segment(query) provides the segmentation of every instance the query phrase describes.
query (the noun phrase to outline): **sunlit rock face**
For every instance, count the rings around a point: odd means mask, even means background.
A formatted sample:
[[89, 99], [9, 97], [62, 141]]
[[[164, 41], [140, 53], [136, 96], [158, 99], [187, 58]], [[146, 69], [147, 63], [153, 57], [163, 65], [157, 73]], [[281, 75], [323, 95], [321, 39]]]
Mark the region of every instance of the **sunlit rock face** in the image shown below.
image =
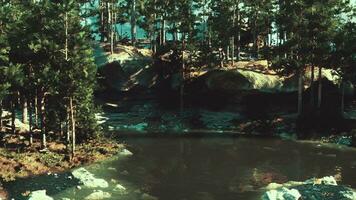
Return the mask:
[[127, 91], [137, 87], [141, 87], [148, 88], [152, 87], [155, 83], [157, 76], [152, 67], [152, 60], [151, 56], [152, 52], [147, 49], [140, 49], [129, 46], [119, 45], [115, 46], [115, 53], [111, 54], [106, 51], [104, 45], [95, 44], [94, 47], [95, 58], [95, 62], [98, 67], [99, 71], [101, 75], [104, 79], [104, 83], [110, 88], [120, 91]]
[[[287, 92], [294, 92], [298, 91], [298, 77], [294, 75], [289, 77], [279, 76], [274, 74], [252, 71], [254, 70], [230, 69], [225, 70], [218, 70], [210, 71], [205, 74], [200, 78], [204, 78], [206, 86], [211, 90], [224, 91], [231, 93], [234, 93], [242, 91], [257, 91], [270, 93]], [[337, 76], [333, 75], [333, 70], [324, 70], [323, 73], [323, 79], [327, 80], [337, 86], [339, 80]], [[350, 84], [346, 84], [346, 88], [345, 93], [349, 95], [353, 94], [353, 86]], [[305, 82], [305, 88], [309, 87], [311, 79], [310, 80], [309, 74], [305, 74], [304, 80]]]

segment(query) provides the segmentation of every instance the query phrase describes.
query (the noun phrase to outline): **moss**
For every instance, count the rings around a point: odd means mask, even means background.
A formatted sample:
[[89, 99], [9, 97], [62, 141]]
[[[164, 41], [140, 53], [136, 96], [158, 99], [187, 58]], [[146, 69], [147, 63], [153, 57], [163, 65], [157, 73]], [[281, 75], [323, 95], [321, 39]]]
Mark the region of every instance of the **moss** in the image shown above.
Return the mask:
[[39, 153], [38, 148], [39, 144], [37, 143], [32, 147], [26, 147], [21, 153], [13, 149], [0, 148], [0, 179], [4, 181], [12, 181], [17, 178], [21, 178], [52, 172], [59, 172], [67, 170], [74, 167], [104, 160], [111, 157], [119, 152], [124, 147], [115, 141], [105, 140], [91, 140], [77, 146], [76, 156], [70, 161], [68, 161], [64, 144], [54, 142], [48, 143], [48, 151], [44, 153]]

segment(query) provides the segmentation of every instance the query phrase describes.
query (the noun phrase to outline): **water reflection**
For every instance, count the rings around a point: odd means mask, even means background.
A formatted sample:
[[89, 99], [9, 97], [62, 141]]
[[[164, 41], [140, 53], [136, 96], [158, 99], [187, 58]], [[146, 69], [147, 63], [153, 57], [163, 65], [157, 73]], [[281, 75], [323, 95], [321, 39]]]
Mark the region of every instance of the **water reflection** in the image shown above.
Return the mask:
[[[334, 148], [319, 146], [315, 144], [306, 144], [274, 139], [238, 138], [157, 138], [139, 138], [135, 137], [124, 140], [134, 155], [130, 157], [120, 158], [87, 167], [90, 172], [94, 173], [96, 177], [103, 178], [109, 182], [109, 188], [101, 189], [105, 192], [110, 192], [112, 195], [111, 199], [135, 200], [145, 199], [176, 200], [232, 200], [241, 199], [248, 200], [258, 199], [264, 191], [262, 188], [271, 182], [283, 183], [290, 180], [303, 181], [312, 177], [320, 177], [334, 175], [340, 180], [342, 184], [356, 188], [356, 175], [355, 171], [356, 163], [356, 150], [348, 148]], [[72, 199], [83, 199], [94, 190], [83, 188], [79, 190], [75, 187], [53, 192], [53, 188], [60, 188], [64, 181], [60, 179], [54, 181], [43, 176], [41, 181], [53, 181], [48, 187], [41, 185], [45, 188], [33, 188], [36, 179], [27, 179], [18, 181], [8, 188], [12, 194], [20, 194], [25, 191], [36, 189], [47, 189], [56, 200], [64, 197]], [[128, 189], [123, 193], [115, 190], [115, 186], [119, 183]]]

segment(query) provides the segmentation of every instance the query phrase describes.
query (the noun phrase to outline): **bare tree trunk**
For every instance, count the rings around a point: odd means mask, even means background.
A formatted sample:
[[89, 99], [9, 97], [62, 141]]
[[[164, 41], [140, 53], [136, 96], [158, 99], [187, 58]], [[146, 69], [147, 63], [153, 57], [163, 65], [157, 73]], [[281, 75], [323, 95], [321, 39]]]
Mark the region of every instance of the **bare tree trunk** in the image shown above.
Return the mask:
[[238, 8], [238, 14], [237, 12], [238, 18], [238, 27], [237, 38], [238, 42], [237, 51], [237, 60], [240, 61], [241, 57], [240, 59], [241, 45], [241, 39], [240, 24], [240, 12]]
[[182, 44], [182, 66], [181, 73], [182, 77], [180, 87], [180, 111], [181, 115], [183, 114], [184, 104], [184, 90], [185, 74], [185, 62], [184, 58], [185, 54], [184, 56], [185, 52], [184, 54], [185, 48], [185, 36], [183, 33]]
[[72, 155], [72, 158], [74, 158], [75, 154], [76, 142], [75, 127], [76, 129], [75, 123], [74, 110], [73, 103], [73, 99], [74, 98], [70, 97], [70, 112], [71, 124], [72, 140], [72, 147], [71, 151]]
[[315, 109], [314, 108], [315, 106], [314, 91], [314, 81], [315, 77], [314, 73], [315, 67], [312, 63], [311, 70], [311, 80], [310, 87], [311, 95], [310, 93], [311, 102], [310, 100], [311, 108]]
[[345, 100], [345, 84], [343, 80], [342, 81], [340, 87], [341, 85], [341, 104], [340, 109], [342, 118], [344, 116]]
[[43, 93], [41, 96], [40, 94], [40, 101], [38, 105], [38, 109], [40, 113], [41, 125], [41, 136], [42, 134], [41, 145], [42, 149], [46, 149], [47, 148], [46, 135], [46, 121], [45, 104], [45, 97]]
[[34, 117], [35, 121], [35, 125], [38, 126], [38, 94], [37, 91], [34, 99], [34, 108], [35, 112], [34, 110], [35, 114], [34, 112], [35, 115], [35, 119]]
[[11, 125], [11, 129], [13, 134], [17, 133], [16, 132], [15, 121], [16, 117], [15, 106], [15, 102], [16, 102], [14, 97], [12, 97], [11, 102], [11, 123], [12, 121]]
[[318, 102], [317, 107], [320, 111], [322, 100], [322, 67], [319, 67], [319, 72], [318, 79], [319, 83], [318, 92]]
[[2, 116], [3, 112], [2, 107], [3, 109], [3, 100], [0, 100], [0, 133], [2, 131], [3, 125]]
[[162, 45], [165, 45], [166, 43], [166, 19], [165, 21], [164, 17], [162, 17], [162, 24], [161, 29], [162, 41]]
[[70, 125], [70, 106], [68, 106], [67, 109], [67, 118], [66, 122], [67, 120], [66, 125], [66, 139], [67, 149], [69, 149], [70, 139], [70, 132], [71, 134]]
[[68, 14], [66, 11], [65, 16], [65, 59], [67, 62], [68, 58]]
[[302, 113], [303, 107], [302, 109], [303, 103], [303, 70], [301, 69], [299, 69], [299, 73], [298, 86], [298, 116], [301, 116], [302, 114]]
[[131, 11], [131, 41], [133, 46], [135, 46], [136, 42], [136, 0], [132, 0]]
[[112, 55], [114, 52], [114, 38], [113, 23], [113, 17], [112, 8], [113, 10], [112, 6], [114, 6], [110, 3], [108, 3], [108, 19], [109, 23], [108, 21], [110, 28], [109, 27], [110, 35], [110, 51]]
[[105, 30], [104, 26], [105, 28], [104, 17], [104, 4], [103, 0], [100, 0], [100, 25], [101, 37], [100, 39], [103, 43], [104, 39], [104, 28]]
[[29, 110], [29, 145], [32, 146], [33, 144], [33, 131], [32, 133], [33, 125], [33, 120], [32, 116], [33, 112], [33, 107], [32, 109], [33, 103], [32, 105], [31, 101], [28, 102]]
[[25, 96], [23, 96], [22, 101], [22, 122], [25, 124], [29, 123], [28, 122], [28, 107], [27, 100]]
[[[231, 39], [231, 49], [232, 59], [231, 57], [232, 61], [232, 66], [234, 66], [235, 52], [235, 37], [233, 32], [233, 35]], [[233, 23], [233, 28], [235, 28], [235, 19], [236, 15], [235, 17], [236, 8], [234, 8], [233, 13], [233, 21], [232, 19]]]

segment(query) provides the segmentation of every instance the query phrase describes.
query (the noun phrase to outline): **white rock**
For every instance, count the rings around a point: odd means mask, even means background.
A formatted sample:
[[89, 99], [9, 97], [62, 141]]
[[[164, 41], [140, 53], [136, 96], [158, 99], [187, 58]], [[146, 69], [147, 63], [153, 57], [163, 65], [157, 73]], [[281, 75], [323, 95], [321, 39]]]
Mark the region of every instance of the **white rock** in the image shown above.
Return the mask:
[[53, 200], [53, 198], [49, 196], [47, 196], [46, 191], [47, 190], [37, 190], [39, 191], [34, 191], [30, 193], [29, 198], [28, 200]]
[[332, 176], [327, 176], [329, 177], [325, 177], [321, 178], [321, 183], [327, 185], [337, 185], [337, 183], [334, 177]]
[[119, 191], [126, 191], [126, 188], [123, 186], [119, 184], [116, 185], [114, 190]]
[[96, 191], [95, 191], [89, 195], [84, 199], [89, 200], [99, 200], [106, 199], [111, 197], [111, 194], [107, 192], [104, 192], [100, 190]]
[[144, 200], [158, 200], [158, 198], [146, 193], [144, 193], [143, 195], [142, 193], [141, 199]]
[[132, 156], [133, 154], [133, 153], [126, 149], [123, 149], [119, 154], [119, 155], [126, 156]]
[[340, 194], [343, 194], [341, 195], [347, 199], [351, 200], [355, 200], [356, 198], [356, 192], [352, 191], [341, 191]]
[[313, 178], [305, 181], [304, 183], [307, 184], [311, 184], [315, 185], [316, 184], [331, 185], [337, 185], [337, 183], [334, 177], [332, 176], [326, 176], [328, 177], [319, 178], [321, 179], [317, 178]]
[[266, 189], [269, 190], [275, 190], [284, 186], [281, 184], [275, 183], [271, 183], [267, 185]]
[[263, 195], [262, 200], [298, 200], [301, 196], [301, 195], [298, 190], [294, 189], [290, 189], [283, 187], [283, 188], [276, 190], [272, 190], [268, 191]]
[[93, 174], [88, 171], [84, 168], [80, 168], [73, 171], [72, 174], [75, 178], [79, 179], [81, 183], [83, 183], [84, 186], [91, 188], [107, 188], [109, 185], [107, 181], [103, 179], [95, 178]]

